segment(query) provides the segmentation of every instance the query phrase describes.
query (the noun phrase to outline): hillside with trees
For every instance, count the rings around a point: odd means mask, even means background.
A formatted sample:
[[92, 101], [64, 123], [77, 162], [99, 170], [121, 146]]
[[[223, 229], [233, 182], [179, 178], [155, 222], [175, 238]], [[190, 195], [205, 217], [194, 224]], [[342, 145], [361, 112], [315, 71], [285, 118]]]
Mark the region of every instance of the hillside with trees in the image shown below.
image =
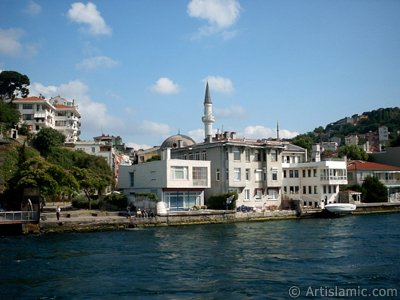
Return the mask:
[[[332, 138], [340, 138], [342, 147], [344, 147], [344, 140], [346, 136], [353, 135], [362, 135], [371, 132], [377, 132], [380, 126], [384, 126], [388, 127], [389, 135], [389, 141], [388, 145], [392, 147], [400, 146], [400, 107], [395, 107], [393, 108], [381, 108], [369, 112], [365, 112], [360, 115], [356, 114], [350, 117], [346, 117], [342, 119], [324, 126], [326, 127], [321, 126], [310, 132], [296, 136], [292, 141], [295, 144], [311, 151], [311, 147], [313, 144], [331, 141]], [[344, 149], [348, 151], [352, 149]]]

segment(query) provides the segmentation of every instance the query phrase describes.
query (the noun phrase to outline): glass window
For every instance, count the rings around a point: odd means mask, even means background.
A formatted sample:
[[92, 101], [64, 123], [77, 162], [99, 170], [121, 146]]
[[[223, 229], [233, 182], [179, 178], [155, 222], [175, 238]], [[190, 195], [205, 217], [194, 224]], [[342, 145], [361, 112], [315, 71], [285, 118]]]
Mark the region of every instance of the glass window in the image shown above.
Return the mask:
[[257, 199], [261, 199], [262, 197], [263, 190], [261, 188], [257, 188], [255, 191], [255, 198]]
[[254, 161], [260, 161], [261, 160], [260, 151], [259, 150], [255, 150], [254, 153]]
[[239, 168], [234, 168], [234, 181], [241, 181], [241, 169]]
[[276, 189], [268, 189], [268, 199], [277, 199], [278, 197], [278, 190]]
[[246, 162], [250, 162], [250, 149], [246, 149], [245, 152]]
[[250, 200], [250, 190], [249, 189], [245, 189], [244, 192], [244, 200]]
[[306, 186], [303, 186], [303, 194], [306, 194]]
[[313, 169], [313, 177], [317, 177], [317, 169]]
[[218, 168], [216, 171], [216, 180], [219, 181], [220, 179], [220, 171]]
[[187, 180], [188, 178], [188, 167], [182, 166], [172, 166], [171, 169], [171, 176], [173, 180]]
[[129, 174], [130, 178], [130, 187], [134, 187], [134, 172], [130, 172]]
[[304, 177], [305, 179], [306, 175], [306, 170], [303, 169], [302, 172], [302, 177]]
[[246, 180], [249, 181], [250, 179], [250, 169], [246, 169]]
[[241, 160], [241, 152], [239, 148], [238, 147], [234, 147], [233, 150], [233, 152], [234, 160], [239, 161]]
[[278, 159], [277, 151], [276, 149], [272, 149], [271, 152], [271, 160], [272, 162], [276, 162]]
[[299, 177], [299, 171], [298, 170], [294, 170], [294, 177], [297, 178]]
[[192, 172], [194, 173], [192, 174], [193, 180], [193, 185], [197, 186], [200, 185], [207, 185], [207, 168], [205, 167], [193, 167]]
[[262, 181], [262, 170], [258, 169], [259, 170], [255, 170], [255, 181], [258, 182]]
[[23, 104], [23, 109], [33, 109], [33, 104]]
[[278, 171], [276, 170], [272, 170], [272, 180], [278, 180]]

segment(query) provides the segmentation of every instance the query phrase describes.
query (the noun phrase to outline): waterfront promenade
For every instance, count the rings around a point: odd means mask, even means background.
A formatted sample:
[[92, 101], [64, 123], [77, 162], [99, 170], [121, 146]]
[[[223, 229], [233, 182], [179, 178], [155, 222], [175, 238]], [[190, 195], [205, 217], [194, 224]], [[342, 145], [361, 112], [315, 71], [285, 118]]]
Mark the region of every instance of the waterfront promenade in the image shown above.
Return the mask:
[[[171, 213], [165, 216], [159, 216], [144, 218], [140, 218], [133, 216], [127, 219], [127, 213], [123, 211], [117, 212], [109, 212], [97, 210], [77, 209], [73, 209], [67, 204], [61, 207], [61, 216], [59, 221], [57, 221], [55, 210], [57, 206], [52, 204], [46, 206], [41, 216], [39, 232], [81, 232], [107, 230], [117, 230], [132, 229], [139, 227], [169, 226], [199, 224], [226, 223], [276, 220], [285, 219], [309, 218], [316, 216], [315, 211], [306, 212], [299, 216], [297, 211], [291, 210], [281, 210], [261, 212], [243, 212], [206, 210], [179, 212]], [[390, 204], [372, 204], [360, 205], [353, 214], [362, 214], [392, 212], [400, 212], [400, 204]]]

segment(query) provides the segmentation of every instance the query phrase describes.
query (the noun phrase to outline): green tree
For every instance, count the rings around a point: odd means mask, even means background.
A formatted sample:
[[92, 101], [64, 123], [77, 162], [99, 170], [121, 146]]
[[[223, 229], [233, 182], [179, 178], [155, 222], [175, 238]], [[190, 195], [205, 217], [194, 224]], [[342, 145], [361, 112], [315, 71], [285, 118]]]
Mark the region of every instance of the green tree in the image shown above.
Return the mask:
[[368, 154], [362, 149], [356, 145], [347, 145], [340, 147], [338, 151], [338, 156], [341, 157], [347, 156], [348, 159], [355, 160], [368, 160]]
[[21, 97], [24, 98], [28, 96], [29, 92], [28, 86], [30, 85], [30, 81], [27, 75], [21, 74], [15, 71], [2, 71], [0, 74], [0, 98], [2, 101], [7, 100], [13, 100], [17, 97]]
[[23, 163], [14, 177], [9, 180], [9, 189], [22, 190], [26, 187], [38, 187], [40, 191], [41, 195], [49, 199], [54, 199], [71, 195], [71, 193], [78, 191], [79, 185], [75, 178], [66, 170], [61, 167], [54, 165], [39, 157], [35, 157], [27, 160]]
[[387, 202], [388, 200], [388, 191], [385, 185], [380, 182], [376, 177], [371, 176], [367, 176], [364, 181], [362, 185], [363, 190], [365, 191], [365, 195], [363, 197], [363, 201], [368, 203]]
[[312, 149], [312, 147], [316, 142], [316, 140], [314, 136], [310, 133], [306, 134], [301, 134], [293, 138], [292, 142], [293, 144], [303, 148], [307, 149], [308, 153], [311, 153]]
[[42, 128], [36, 135], [32, 140], [32, 144], [34, 148], [35, 148], [39, 151], [42, 156], [46, 157], [56, 148], [60, 146], [64, 143], [65, 139], [64, 135], [58, 131], [52, 128]]
[[14, 127], [14, 125], [18, 123], [20, 118], [20, 114], [16, 107], [13, 103], [0, 102], [0, 123], [4, 123], [5, 125], [5, 129], [8, 129]]

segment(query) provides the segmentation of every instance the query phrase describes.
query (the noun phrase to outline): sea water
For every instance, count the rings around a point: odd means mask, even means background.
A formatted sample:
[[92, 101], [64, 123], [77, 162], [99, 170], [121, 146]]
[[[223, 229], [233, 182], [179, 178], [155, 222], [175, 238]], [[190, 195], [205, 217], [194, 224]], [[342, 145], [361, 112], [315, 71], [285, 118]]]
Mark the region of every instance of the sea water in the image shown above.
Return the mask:
[[111, 231], [91, 233], [57, 233], [25, 236], [1, 237], [0, 250], [0, 299], [235, 299], [300, 299], [328, 297], [347, 299], [376, 296], [389, 299], [400, 298], [400, 213], [376, 215], [354, 216], [332, 219], [312, 219], [241, 223], [148, 228], [125, 231]]

